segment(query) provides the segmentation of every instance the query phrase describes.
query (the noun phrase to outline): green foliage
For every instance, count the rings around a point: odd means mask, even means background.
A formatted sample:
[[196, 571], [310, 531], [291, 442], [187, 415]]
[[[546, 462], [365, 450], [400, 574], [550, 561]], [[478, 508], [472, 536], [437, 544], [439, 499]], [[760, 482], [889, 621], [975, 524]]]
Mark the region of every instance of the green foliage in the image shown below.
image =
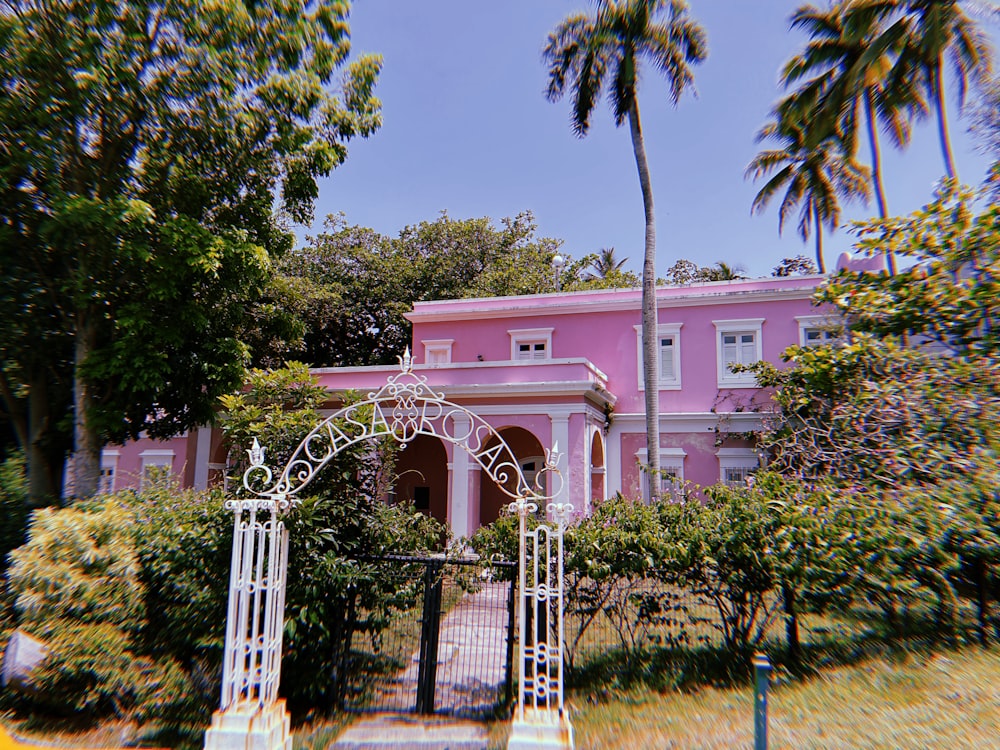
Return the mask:
[[[673, 608], [671, 591], [649, 586], [649, 580], [673, 578], [671, 574], [685, 568], [691, 551], [686, 537], [675, 528], [665, 528], [657, 508], [619, 495], [595, 506], [591, 515], [579, 521], [567, 530], [565, 568], [567, 572], [566, 607], [573, 625], [567, 635], [567, 663], [572, 668], [578, 650], [589, 628], [602, 618], [610, 623], [628, 660], [632, 660], [652, 642], [651, 628], [668, 617]], [[684, 516], [688, 503], [675, 506]]]
[[50, 650], [40, 670], [32, 678], [39, 686], [38, 702], [49, 709], [96, 716], [111, 710], [120, 713], [134, 705], [142, 690], [142, 678], [135, 665], [134, 639], [145, 623], [147, 613], [143, 587], [139, 579], [139, 562], [129, 535], [132, 514], [119, 498], [112, 496], [91, 505], [57, 509], [45, 508], [35, 512], [29, 527], [29, 542], [12, 553], [8, 578], [21, 628], [50, 645]]
[[[877, 274], [841, 272], [818, 290], [816, 301], [834, 306], [855, 331], [872, 333], [880, 337], [904, 337], [915, 346], [931, 344], [954, 354], [971, 357], [988, 356], [996, 358], [1000, 342], [997, 321], [1000, 310], [1000, 204], [988, 199], [988, 193], [961, 187], [953, 180], [944, 181], [930, 204], [908, 216], [857, 224], [858, 249], [870, 254], [889, 252], [911, 261], [913, 265], [891, 277]], [[985, 198], [986, 204], [980, 209], [978, 199]]]
[[16, 453], [0, 463], [0, 570], [5, 570], [7, 566], [7, 556], [9, 552], [23, 544], [26, 539], [28, 512], [28, 491], [24, 457]]
[[228, 586], [232, 551], [233, 514], [224, 508], [224, 497], [220, 491], [199, 492], [178, 490], [172, 483], [164, 482], [148, 486], [128, 503], [133, 517], [131, 536], [138, 558], [147, 611], [156, 615], [148, 619], [137, 638], [137, 648], [156, 660], [144, 676], [146, 688], [139, 707], [141, 713], [180, 733], [203, 730], [219, 693]]
[[[61, 458], [71, 426], [60, 419], [74, 386], [85, 413], [78, 415], [76, 480], [84, 497], [95, 492], [100, 445], [139, 434], [168, 435], [210, 420], [216, 397], [240, 384], [248, 355], [242, 340], [245, 308], [260, 297], [271, 271], [270, 260], [288, 250], [293, 240], [287, 222], [309, 222], [319, 179], [344, 161], [348, 140], [373, 133], [380, 124], [380, 105], [373, 92], [382, 61], [371, 55], [349, 62], [348, 4], [331, 0], [314, 3], [94, 2], [33, 3], [16, 0], [0, 16], [5, 62], [0, 74], [0, 119], [5, 125], [0, 142], [0, 299], [3, 399], [31, 464], [39, 462], [29, 449], [38, 426]], [[61, 460], [46, 469], [59, 476]]]
[[[487, 218], [456, 220], [444, 213], [437, 219], [406, 227], [394, 239], [362, 227], [346, 225], [343, 217], [328, 217], [326, 231], [312, 239], [309, 246], [287, 254], [279, 263], [280, 281], [275, 283], [261, 315], [299, 328], [301, 339], [288, 345], [273, 335], [264, 340], [265, 327], [255, 355], [258, 362], [276, 364], [291, 356], [322, 366], [392, 364], [410, 342], [411, 324], [405, 317], [416, 301], [543, 293], [556, 291], [557, 278], [551, 263], [561, 241], [535, 237], [534, 216], [526, 212], [495, 225]], [[596, 255], [577, 260], [569, 259], [559, 275], [559, 286], [565, 290], [630, 286], [636, 280], [621, 270], [603, 279], [584, 279], [584, 271]]]
[[128, 508], [114, 495], [89, 506], [83, 505], [59, 509], [46, 508], [36, 511], [30, 523], [28, 543], [12, 553], [8, 576], [21, 622], [32, 634], [44, 639], [52, 634], [62, 621], [69, 620], [82, 624], [107, 624], [135, 633], [146, 613], [142, 587], [138, 580], [139, 561], [127, 532], [132, 519]]
[[745, 279], [747, 278], [745, 270], [742, 266], [731, 266], [720, 260], [713, 266], [700, 267], [694, 262], [684, 259], [679, 259], [667, 271], [666, 277], [658, 280], [658, 283], [678, 286], [696, 283]]

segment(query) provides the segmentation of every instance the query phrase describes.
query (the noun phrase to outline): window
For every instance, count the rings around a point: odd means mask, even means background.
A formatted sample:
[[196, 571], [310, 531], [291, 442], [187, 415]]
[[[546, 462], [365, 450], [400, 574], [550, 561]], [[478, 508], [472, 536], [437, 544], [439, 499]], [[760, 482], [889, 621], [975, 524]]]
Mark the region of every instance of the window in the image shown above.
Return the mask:
[[441, 340], [426, 340], [422, 342], [424, 346], [424, 358], [425, 364], [431, 366], [447, 364], [452, 361], [452, 351], [453, 339], [443, 339]]
[[717, 330], [718, 387], [723, 388], [746, 387], [754, 387], [757, 383], [752, 373], [740, 372], [732, 372], [731, 365], [749, 365], [762, 359], [762, 326], [764, 319], [754, 319], [712, 321]]
[[748, 478], [752, 476], [760, 467], [760, 459], [754, 450], [747, 448], [720, 448], [717, 453], [720, 466], [720, 481], [731, 487], [741, 487], [746, 486]]
[[511, 360], [516, 361], [529, 361], [551, 359], [552, 336], [553, 328], [531, 329], [508, 330], [511, 340]]
[[545, 342], [526, 342], [519, 343], [516, 355], [516, 360], [521, 361], [532, 360], [536, 359], [540, 360], [546, 358], [546, 346]]
[[835, 320], [824, 316], [802, 316], [796, 318], [799, 325], [799, 342], [801, 346], [818, 346], [832, 343], [840, 339], [841, 327]]
[[[657, 345], [658, 350], [659, 386], [661, 390], [679, 390], [681, 386], [680, 347], [680, 331], [682, 324], [662, 324], [658, 326]], [[638, 389], [644, 391], [642, 355], [642, 326], [635, 326], [637, 341], [637, 357], [639, 378]]]
[[172, 471], [174, 454], [173, 450], [155, 449], [144, 450], [140, 455], [141, 463], [140, 489], [144, 489], [148, 485], [170, 475]]
[[115, 475], [119, 456], [119, 452], [114, 450], [102, 450], [98, 493], [112, 493], [115, 489]]
[[[661, 496], [676, 500], [683, 499], [684, 479], [684, 463], [687, 452], [680, 448], [660, 448], [660, 471], [659, 492]], [[644, 499], [648, 502], [651, 496], [649, 482], [650, 477], [646, 471], [642, 471], [642, 490]], [[635, 454], [641, 467], [648, 466], [647, 449], [642, 449]]]

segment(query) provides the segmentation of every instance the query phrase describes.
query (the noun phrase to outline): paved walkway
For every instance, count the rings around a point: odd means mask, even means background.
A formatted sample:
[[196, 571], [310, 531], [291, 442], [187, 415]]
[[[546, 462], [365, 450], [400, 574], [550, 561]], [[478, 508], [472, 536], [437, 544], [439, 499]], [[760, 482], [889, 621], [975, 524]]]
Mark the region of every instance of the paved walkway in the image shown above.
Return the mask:
[[438, 750], [486, 750], [488, 737], [485, 725], [467, 721], [439, 720], [432, 717], [422, 717], [411, 715], [406, 717], [382, 715], [364, 718], [349, 726], [327, 750]]
[[[488, 714], [503, 696], [506, 661], [508, 612], [506, 607], [509, 584], [486, 582], [478, 592], [467, 594], [447, 613], [440, 626], [435, 708], [439, 712], [462, 715]], [[354, 723], [330, 746], [330, 750], [380, 750], [384, 748], [432, 750], [481, 750], [486, 747], [486, 730], [483, 724], [454, 721], [436, 717], [409, 715], [366, 717]], [[382, 705], [413, 705], [419, 667], [419, 653], [414, 653], [407, 667], [391, 684], [385, 686], [378, 702]]]

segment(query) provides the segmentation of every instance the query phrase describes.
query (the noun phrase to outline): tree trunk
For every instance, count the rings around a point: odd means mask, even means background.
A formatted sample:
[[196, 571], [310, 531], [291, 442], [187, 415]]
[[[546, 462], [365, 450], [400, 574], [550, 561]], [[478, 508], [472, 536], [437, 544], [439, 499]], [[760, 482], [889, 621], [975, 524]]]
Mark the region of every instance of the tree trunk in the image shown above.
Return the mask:
[[97, 327], [87, 310], [77, 313], [75, 337], [74, 374], [74, 451], [72, 460], [73, 474], [72, 493], [74, 497], [89, 498], [96, 494], [98, 490], [100, 466], [101, 441], [89, 418], [94, 402], [91, 386], [83, 375], [83, 366], [88, 356], [96, 346], [97, 336]]
[[28, 505], [33, 508], [58, 503], [61, 493], [64, 452], [52, 419], [53, 404], [44, 367], [40, 367], [25, 376], [28, 395], [26, 399], [15, 395], [13, 387], [2, 370], [0, 370], [0, 393], [19, 445], [25, 457], [28, 485]]
[[973, 567], [977, 599], [978, 621], [977, 625], [978, 635], [981, 644], [984, 648], [989, 645], [988, 626], [990, 617], [989, 606], [988, 569], [986, 561], [979, 559], [974, 562]]
[[782, 584], [782, 594], [784, 609], [786, 616], [786, 634], [789, 660], [791, 664], [798, 665], [800, 661], [801, 651], [799, 632], [799, 626], [796, 608], [796, 593], [794, 589], [786, 584]]
[[63, 464], [61, 451], [57, 445], [53, 445], [54, 437], [51, 398], [45, 371], [34, 374], [29, 384], [28, 405], [28, 443], [25, 447], [29, 495], [28, 503], [31, 508], [57, 504], [61, 498]]
[[816, 250], [817, 266], [820, 274], [826, 274], [826, 268], [823, 256], [822, 227], [817, 207], [813, 203], [812, 208], [813, 221], [816, 233]]
[[[887, 201], [885, 197], [880, 150], [878, 139], [876, 118], [872, 98], [872, 90], [869, 86], [865, 91], [864, 102], [867, 121], [867, 128], [869, 143], [871, 151], [873, 185], [878, 205], [880, 218], [884, 219], [888, 217]], [[891, 249], [886, 249], [884, 253], [888, 271], [891, 276], [896, 275], [896, 270], [894, 254]]]
[[657, 352], [658, 327], [656, 293], [656, 269], [655, 220], [652, 188], [642, 133], [637, 101], [634, 100], [629, 114], [630, 133], [640, 181], [645, 217], [645, 248], [642, 279], [642, 352], [647, 451], [650, 495], [651, 501], [658, 494], [660, 465], [659, 452], [659, 372]]
[[939, 136], [946, 170], [946, 174], [949, 178], [958, 179], [949, 136], [943, 78], [943, 53], [940, 53], [936, 64], [931, 71], [937, 117]]

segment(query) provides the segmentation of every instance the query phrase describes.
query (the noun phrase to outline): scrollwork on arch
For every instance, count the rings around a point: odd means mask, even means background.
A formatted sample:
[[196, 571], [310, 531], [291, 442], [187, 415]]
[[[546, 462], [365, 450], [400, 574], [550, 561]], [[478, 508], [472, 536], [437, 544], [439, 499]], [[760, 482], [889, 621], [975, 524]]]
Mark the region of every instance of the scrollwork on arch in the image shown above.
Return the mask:
[[[529, 505], [533, 510], [555, 497], [561, 488], [562, 478], [557, 468], [559, 455], [557, 445], [547, 452], [546, 463], [529, 485], [512, 450], [496, 429], [472, 411], [450, 401], [427, 385], [426, 378], [413, 372], [409, 349], [400, 360], [400, 372], [389, 377], [379, 390], [368, 393], [365, 399], [342, 409], [319, 423], [304, 437], [276, 479], [265, 463], [265, 449], [256, 443], [249, 451], [250, 465], [244, 473], [243, 485], [250, 494], [276, 502], [281, 510], [294, 503], [297, 497], [327, 463], [343, 450], [362, 441], [381, 438], [392, 438], [405, 446], [419, 434], [436, 437], [464, 450], [513, 502], [509, 505], [512, 512], [524, 512]], [[554, 489], [547, 494], [544, 489], [549, 476], [553, 477]]]

